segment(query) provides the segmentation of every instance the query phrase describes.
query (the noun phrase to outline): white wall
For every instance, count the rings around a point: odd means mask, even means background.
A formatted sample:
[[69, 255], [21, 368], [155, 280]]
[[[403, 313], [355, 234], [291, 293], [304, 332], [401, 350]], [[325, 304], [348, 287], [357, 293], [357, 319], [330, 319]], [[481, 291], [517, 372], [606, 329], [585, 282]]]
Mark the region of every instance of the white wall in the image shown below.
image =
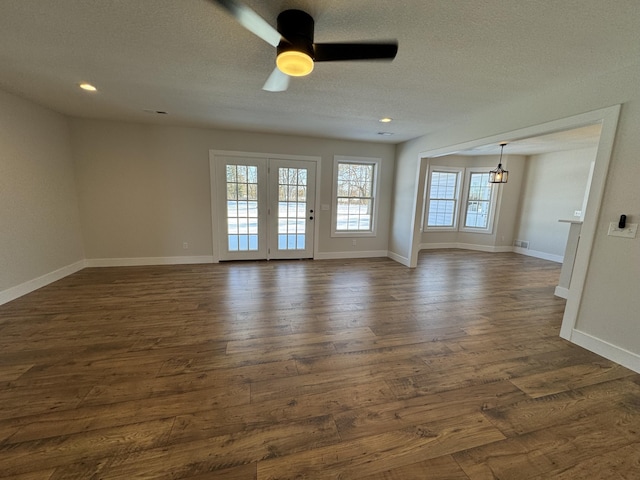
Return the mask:
[[[78, 208], [74, 172], [70, 149], [68, 123], [65, 117], [0, 90], [0, 303], [10, 300], [34, 288], [44, 285], [47, 281], [38, 282], [39, 277], [46, 276], [50, 280], [56, 279], [52, 272], [60, 271], [58, 278], [73, 269], [82, 268], [76, 264], [84, 258]], [[32, 282], [30, 287], [23, 284]]]
[[576, 210], [581, 211], [588, 180], [591, 164], [596, 158], [597, 148], [584, 149], [535, 155], [530, 156], [526, 162], [525, 179], [522, 190], [521, 206], [516, 234], [516, 239], [529, 241], [529, 250], [559, 257], [563, 257], [569, 230], [569, 223], [559, 223], [558, 220], [580, 220], [573, 215]]
[[[374, 237], [359, 237], [355, 248], [349, 238], [331, 238], [330, 233], [330, 212], [317, 210], [320, 233], [318, 252], [330, 255], [365, 255], [372, 252], [387, 252], [393, 179], [395, 146], [386, 144], [342, 141], [280, 135], [239, 132], [208, 129], [147, 125], [83, 119], [72, 119], [71, 124], [73, 150], [77, 171], [82, 225], [87, 259], [115, 259], [212, 256], [212, 241], [209, 150], [218, 150], [290, 155], [321, 156], [321, 204], [331, 204], [333, 155], [377, 157], [382, 159], [380, 176], [378, 236]], [[183, 241], [189, 243], [189, 250], [182, 249]]]
[[[396, 181], [396, 191], [410, 192], [416, 184], [421, 152], [434, 151], [478, 139], [496, 137], [500, 134], [623, 103], [599, 216], [596, 220], [593, 248], [582, 297], [580, 301], [576, 330], [586, 338], [592, 339], [599, 350], [614, 349], [622, 353], [627, 352], [627, 363], [640, 371], [640, 329], [638, 325], [638, 313], [640, 309], [640, 297], [637, 293], [640, 282], [640, 239], [623, 239], [607, 236], [608, 223], [617, 219], [621, 213], [627, 214], [630, 222], [640, 223], [640, 190], [637, 185], [640, 174], [638, 155], [640, 148], [640, 100], [640, 65], [632, 65], [611, 73], [594, 72], [594, 76], [569, 85], [547, 89], [490, 110], [470, 115], [466, 121], [435, 134], [417, 139], [398, 146]], [[406, 194], [401, 194], [394, 207], [390, 249], [398, 257], [411, 257], [411, 242], [401, 240], [413, 238], [411, 230], [416, 209], [416, 198], [412, 203]]]

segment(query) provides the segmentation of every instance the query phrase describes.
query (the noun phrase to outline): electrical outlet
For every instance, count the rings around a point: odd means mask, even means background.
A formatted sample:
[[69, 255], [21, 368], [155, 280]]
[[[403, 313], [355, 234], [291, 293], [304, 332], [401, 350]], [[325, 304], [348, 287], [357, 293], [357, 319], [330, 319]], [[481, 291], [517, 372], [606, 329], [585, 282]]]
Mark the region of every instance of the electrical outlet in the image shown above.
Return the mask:
[[183, 242], [183, 249], [188, 249], [189, 247], [189, 246], [188, 242]]
[[582, 211], [580, 210], [575, 210], [574, 213], [574, 217], [581, 217], [582, 215]]
[[356, 239], [353, 239], [352, 242], [352, 246], [356, 246], [357, 242]]

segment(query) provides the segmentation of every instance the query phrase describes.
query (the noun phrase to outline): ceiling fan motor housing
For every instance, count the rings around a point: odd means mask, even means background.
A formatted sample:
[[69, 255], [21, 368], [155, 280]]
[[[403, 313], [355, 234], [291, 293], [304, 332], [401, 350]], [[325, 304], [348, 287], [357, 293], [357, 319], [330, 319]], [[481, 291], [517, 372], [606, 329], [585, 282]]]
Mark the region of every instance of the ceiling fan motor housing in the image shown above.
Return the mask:
[[282, 12], [278, 15], [277, 22], [277, 29], [284, 39], [279, 44], [277, 48], [277, 54], [279, 55], [284, 52], [291, 51], [295, 51], [303, 53], [314, 59], [313, 38], [314, 40], [314, 19], [307, 13], [300, 10], [291, 9]]

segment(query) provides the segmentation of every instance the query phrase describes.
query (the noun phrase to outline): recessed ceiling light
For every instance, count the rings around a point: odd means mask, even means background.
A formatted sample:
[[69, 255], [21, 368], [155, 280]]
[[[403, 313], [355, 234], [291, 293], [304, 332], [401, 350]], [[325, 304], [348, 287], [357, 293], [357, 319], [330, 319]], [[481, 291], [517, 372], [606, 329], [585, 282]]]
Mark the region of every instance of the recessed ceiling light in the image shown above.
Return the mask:
[[390, 136], [394, 134], [391, 132], [378, 132], [378, 135], [385, 136]]
[[82, 89], [86, 91], [93, 92], [97, 91], [97, 88], [94, 86], [88, 83], [80, 83], [79, 86]]
[[386, 117], [379, 119], [379, 122], [382, 123], [390, 123], [392, 120], [392, 118]]

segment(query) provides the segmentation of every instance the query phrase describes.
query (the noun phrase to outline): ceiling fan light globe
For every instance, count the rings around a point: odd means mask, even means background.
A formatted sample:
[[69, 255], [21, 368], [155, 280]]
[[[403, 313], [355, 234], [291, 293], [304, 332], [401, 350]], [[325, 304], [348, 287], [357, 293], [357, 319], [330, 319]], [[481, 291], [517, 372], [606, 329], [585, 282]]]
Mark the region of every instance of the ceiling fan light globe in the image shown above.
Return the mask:
[[309, 75], [313, 71], [314, 65], [313, 59], [308, 55], [302, 52], [290, 50], [279, 53], [276, 60], [276, 64], [279, 70], [288, 75], [297, 77]]

